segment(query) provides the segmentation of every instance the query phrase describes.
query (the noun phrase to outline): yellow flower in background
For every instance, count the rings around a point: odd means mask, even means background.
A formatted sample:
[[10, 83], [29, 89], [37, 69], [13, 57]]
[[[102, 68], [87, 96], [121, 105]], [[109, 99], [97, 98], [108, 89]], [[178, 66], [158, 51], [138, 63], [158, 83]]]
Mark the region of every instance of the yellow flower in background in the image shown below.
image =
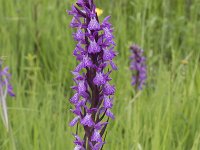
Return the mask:
[[95, 10], [97, 14], [97, 16], [101, 16], [103, 14], [103, 10], [98, 8], [95, 9]]
[[181, 64], [186, 65], [188, 64], [188, 60], [183, 60], [182, 59]]

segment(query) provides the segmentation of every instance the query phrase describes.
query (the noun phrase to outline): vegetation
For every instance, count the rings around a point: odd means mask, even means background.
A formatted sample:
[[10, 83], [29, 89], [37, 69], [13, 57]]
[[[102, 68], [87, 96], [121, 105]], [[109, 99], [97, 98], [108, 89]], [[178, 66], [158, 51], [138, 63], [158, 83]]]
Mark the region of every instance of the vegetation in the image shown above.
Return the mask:
[[[103, 13], [100, 19], [108, 15], [112, 16], [111, 21], [115, 29], [114, 35], [117, 44], [116, 49], [119, 54], [115, 60], [118, 66], [119, 70], [112, 74], [112, 82], [117, 86], [113, 109], [116, 119], [108, 125], [106, 143], [104, 150], [200, 150], [200, 72], [199, 68], [200, 62], [200, 0], [104, 0], [96, 0], [97, 7], [103, 9]], [[73, 84], [72, 76], [71, 72], [77, 63], [72, 54], [75, 44], [72, 38], [72, 30], [69, 26], [71, 19], [65, 12], [75, 1], [68, 0], [0, 0], [0, 56], [6, 56], [5, 64], [9, 66], [12, 74], [12, 81], [17, 98], [7, 98], [10, 125], [11, 131], [7, 132], [4, 127], [1, 119], [0, 122], [0, 149], [5, 150], [73, 150], [73, 137], [71, 134], [75, 129], [68, 126], [69, 122], [73, 117], [70, 111], [71, 105], [68, 99], [74, 94], [70, 88]], [[135, 94], [134, 89], [131, 85], [131, 73], [129, 70], [129, 61], [130, 52], [129, 47], [131, 43], [136, 43], [142, 47], [147, 58], [148, 78], [147, 84], [143, 91]]]

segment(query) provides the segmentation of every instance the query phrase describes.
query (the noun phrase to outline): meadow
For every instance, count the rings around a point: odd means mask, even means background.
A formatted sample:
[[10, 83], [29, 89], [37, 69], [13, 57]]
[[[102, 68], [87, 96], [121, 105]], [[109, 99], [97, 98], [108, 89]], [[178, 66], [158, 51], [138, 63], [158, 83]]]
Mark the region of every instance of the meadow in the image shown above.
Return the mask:
[[[111, 15], [111, 21], [114, 27], [114, 32], [117, 52], [119, 53], [115, 60], [119, 70], [112, 73], [113, 78], [112, 83], [116, 85], [116, 92], [113, 109], [116, 119], [110, 122], [107, 131], [105, 150], [200, 150], [200, 71], [199, 67], [200, 63], [200, 0], [95, 0], [97, 7], [102, 9], [103, 13], [100, 17], [101, 22], [106, 15]], [[71, 72], [77, 64], [75, 57], [72, 54], [75, 44], [72, 35], [73, 30], [69, 26], [72, 17], [66, 13], [66, 9], [70, 9], [75, 0], [0, 0], [0, 56], [6, 56], [4, 64], [9, 66], [12, 74], [12, 81], [16, 97], [7, 99], [9, 119], [11, 131], [7, 132], [4, 127], [0, 118], [0, 150], [72, 150], [74, 146], [72, 133], [75, 129], [68, 126], [74, 115], [69, 111], [72, 106], [69, 102], [69, 98], [73, 95], [73, 91], [69, 88], [74, 84]], [[142, 47], [147, 58], [148, 78], [145, 88], [136, 97], [134, 89], [131, 85], [131, 72], [129, 69], [130, 43], [136, 43]]]

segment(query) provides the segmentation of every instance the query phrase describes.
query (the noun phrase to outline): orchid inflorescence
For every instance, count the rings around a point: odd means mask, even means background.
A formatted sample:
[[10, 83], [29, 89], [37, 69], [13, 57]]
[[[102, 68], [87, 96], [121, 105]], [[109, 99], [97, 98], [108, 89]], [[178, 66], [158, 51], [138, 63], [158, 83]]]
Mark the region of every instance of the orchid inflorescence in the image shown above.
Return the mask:
[[[69, 15], [73, 16], [71, 27], [77, 29], [76, 33], [73, 34], [74, 40], [78, 42], [75, 49], [73, 53], [79, 63], [73, 72], [74, 77], [74, 81], [76, 85], [71, 88], [76, 92], [69, 101], [76, 107], [71, 111], [77, 116], [70, 122], [70, 126], [74, 126], [77, 125], [77, 130], [75, 135], [74, 133], [75, 141], [75, 150], [101, 150], [105, 142], [105, 132], [109, 119], [110, 118], [114, 119], [114, 115], [111, 111], [113, 104], [113, 96], [115, 92], [115, 87], [108, 82], [112, 80], [109, 76], [113, 70], [118, 70], [113, 60], [117, 54], [114, 50], [115, 44], [113, 40], [114, 39], [112, 25], [107, 21], [111, 18], [109, 16], [105, 18], [101, 24], [100, 23], [96, 12], [95, 11], [96, 7], [93, 0], [78, 0], [76, 4], [72, 6], [72, 10], [68, 11]], [[82, 125], [84, 130], [84, 136], [82, 140], [78, 134], [78, 125]]]
[[4, 60], [0, 59], [0, 104], [2, 108], [2, 118], [6, 128], [8, 129], [9, 128], [8, 121], [7, 107], [6, 103], [6, 99], [7, 95], [10, 95], [11, 97], [15, 96], [14, 92], [13, 91], [12, 85], [10, 83], [10, 78], [11, 76], [9, 72], [8, 73], [9, 68], [7, 67], [3, 68], [2, 63], [3, 65], [3, 61]]
[[147, 75], [146, 66], [145, 62], [146, 64], [146, 59], [143, 55], [143, 51], [140, 47], [136, 45], [133, 45], [130, 47], [131, 51], [131, 58], [130, 56], [131, 62], [130, 68], [133, 72], [132, 81], [132, 85], [136, 87], [136, 89], [137, 89], [141, 90], [143, 87], [146, 81]]

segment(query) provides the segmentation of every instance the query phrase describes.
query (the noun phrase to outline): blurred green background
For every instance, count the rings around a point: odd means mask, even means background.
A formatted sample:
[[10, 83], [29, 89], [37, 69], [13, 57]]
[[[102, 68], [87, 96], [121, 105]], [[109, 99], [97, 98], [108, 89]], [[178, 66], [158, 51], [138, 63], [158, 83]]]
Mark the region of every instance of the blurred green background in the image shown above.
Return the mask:
[[[200, 62], [200, 0], [96, 0], [97, 7], [103, 9], [103, 15], [99, 17], [101, 21], [107, 14], [112, 16], [111, 21], [114, 27], [115, 40], [117, 44], [116, 49], [119, 54], [115, 60], [118, 66], [119, 70], [112, 73], [113, 81], [117, 88], [113, 112], [117, 118], [109, 124], [107, 138], [107, 143], [104, 148], [106, 150], [200, 150], [200, 72], [199, 68]], [[66, 9], [70, 9], [75, 0], [0, 0], [0, 56], [7, 56], [4, 64], [9, 66], [12, 73], [12, 81], [17, 98], [8, 98], [8, 109], [10, 125], [13, 130], [8, 134], [6, 131], [0, 119], [0, 150], [72, 150], [74, 146], [72, 133], [76, 130], [67, 126], [73, 116], [69, 109], [73, 107], [68, 101], [73, 93], [69, 86], [73, 86], [72, 74], [69, 72], [78, 64], [72, 54], [75, 44], [72, 38], [73, 29], [68, 28], [72, 17], [67, 15]], [[144, 90], [138, 96], [134, 98], [134, 89], [130, 86], [131, 78], [131, 73], [129, 70], [129, 57], [130, 53], [129, 48], [130, 43], [136, 43], [144, 49], [147, 58], [148, 72], [148, 82]]]

